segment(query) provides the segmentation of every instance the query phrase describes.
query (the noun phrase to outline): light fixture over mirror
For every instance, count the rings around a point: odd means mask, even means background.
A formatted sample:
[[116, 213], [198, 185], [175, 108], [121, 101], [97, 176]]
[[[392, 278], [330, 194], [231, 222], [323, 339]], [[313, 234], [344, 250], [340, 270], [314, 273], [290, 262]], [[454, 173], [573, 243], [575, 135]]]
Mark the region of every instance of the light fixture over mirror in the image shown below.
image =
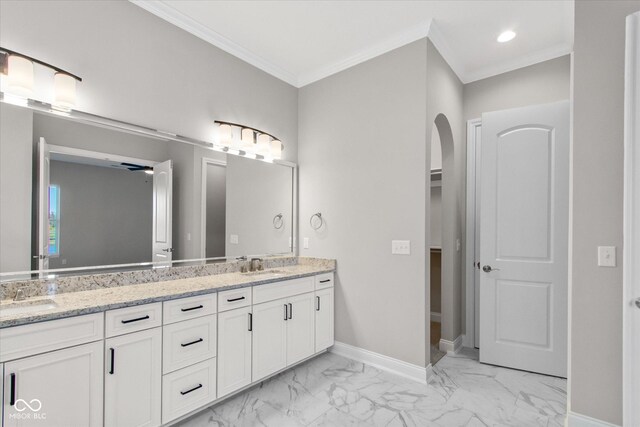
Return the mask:
[[34, 63], [54, 71], [53, 80], [53, 90], [54, 96], [51, 102], [56, 109], [64, 111], [69, 111], [75, 108], [76, 104], [76, 86], [78, 81], [82, 81], [81, 78], [57, 67], [29, 56], [1, 47], [0, 48], [0, 70], [6, 77], [6, 86], [4, 89], [11, 98], [15, 97], [18, 103], [26, 103], [26, 99], [34, 99], [42, 101], [47, 101], [38, 96], [38, 92], [46, 93], [49, 91], [43, 88], [39, 92], [35, 84], [34, 73]]
[[282, 159], [283, 144], [279, 139], [270, 134], [258, 129], [235, 123], [220, 121], [214, 121], [217, 125], [217, 133], [215, 139], [214, 146], [221, 150], [231, 154], [236, 154], [269, 162]]

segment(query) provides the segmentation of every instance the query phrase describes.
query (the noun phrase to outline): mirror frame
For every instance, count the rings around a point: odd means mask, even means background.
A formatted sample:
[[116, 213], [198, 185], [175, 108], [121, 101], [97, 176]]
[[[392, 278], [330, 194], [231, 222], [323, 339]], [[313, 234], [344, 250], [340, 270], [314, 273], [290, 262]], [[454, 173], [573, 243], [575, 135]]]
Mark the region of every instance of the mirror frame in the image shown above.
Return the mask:
[[[31, 99], [25, 99], [23, 103], [12, 102], [6, 97], [4, 92], [0, 92], [0, 102], [18, 107], [27, 108], [37, 112], [56, 117], [77, 122], [167, 141], [190, 144], [204, 149], [236, 156], [222, 147], [215, 146], [214, 142], [208, 142], [169, 132], [97, 115], [77, 110], [63, 111], [54, 108], [51, 104]], [[22, 280], [39, 279], [46, 278], [50, 279], [61, 276], [71, 276], [85, 274], [98, 274], [142, 270], [167, 267], [165, 262], [153, 262], [148, 262], [52, 269], [44, 270], [34, 270], [11, 272], [0, 272], [0, 283]], [[291, 252], [266, 254], [245, 254], [247, 258], [255, 257], [298, 256], [298, 164], [289, 161], [274, 159], [271, 163], [291, 168], [292, 178], [292, 230], [291, 234], [292, 242]], [[201, 265], [213, 262], [226, 262], [243, 258], [242, 257], [223, 257], [200, 258], [171, 261], [171, 268], [182, 265]], [[239, 157], [246, 157], [240, 153]], [[250, 158], [256, 161], [262, 160]]]

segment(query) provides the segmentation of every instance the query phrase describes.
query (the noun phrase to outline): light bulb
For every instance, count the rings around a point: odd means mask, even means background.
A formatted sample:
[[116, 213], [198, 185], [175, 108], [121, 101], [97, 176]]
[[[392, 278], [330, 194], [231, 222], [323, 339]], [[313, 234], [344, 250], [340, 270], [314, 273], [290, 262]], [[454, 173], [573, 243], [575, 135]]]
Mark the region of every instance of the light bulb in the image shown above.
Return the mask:
[[57, 72], [54, 76], [54, 105], [63, 109], [70, 110], [76, 106], [76, 79], [67, 74]]
[[29, 98], [33, 95], [34, 85], [34, 73], [33, 62], [23, 57], [15, 55], [9, 55], [8, 60], [8, 68], [7, 72], [8, 82], [8, 91], [13, 94], [27, 98]]

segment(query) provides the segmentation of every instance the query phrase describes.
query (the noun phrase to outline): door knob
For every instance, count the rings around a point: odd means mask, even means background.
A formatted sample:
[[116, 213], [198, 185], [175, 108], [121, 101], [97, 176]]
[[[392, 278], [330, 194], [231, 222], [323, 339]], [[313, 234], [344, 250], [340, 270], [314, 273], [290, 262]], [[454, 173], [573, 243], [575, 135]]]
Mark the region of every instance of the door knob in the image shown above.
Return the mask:
[[482, 268], [482, 270], [487, 273], [488, 273], [492, 271], [498, 271], [501, 269], [493, 268], [489, 265], [484, 265]]
[[637, 298], [636, 297], [635, 302], [636, 307], [640, 309], [640, 298]]

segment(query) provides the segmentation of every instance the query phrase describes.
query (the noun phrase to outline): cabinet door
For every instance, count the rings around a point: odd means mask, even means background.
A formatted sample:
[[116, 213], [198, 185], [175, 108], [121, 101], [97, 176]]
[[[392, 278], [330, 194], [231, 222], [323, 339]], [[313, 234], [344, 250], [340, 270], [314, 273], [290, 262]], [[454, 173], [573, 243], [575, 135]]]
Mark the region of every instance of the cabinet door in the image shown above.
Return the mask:
[[102, 415], [103, 381], [102, 377], [103, 355], [103, 341], [92, 343], [5, 363], [4, 376], [4, 427], [25, 426], [102, 426]]
[[218, 366], [217, 370], [218, 378], [218, 399], [251, 383], [251, 356], [252, 334], [251, 329], [252, 323], [250, 306], [224, 312], [218, 314]]
[[334, 287], [316, 291], [315, 324], [315, 336], [316, 340], [315, 347], [315, 352], [318, 352], [330, 347], [334, 344]]
[[315, 353], [315, 303], [315, 296], [313, 292], [288, 298], [289, 316], [287, 323], [287, 364], [290, 365], [310, 356]]
[[105, 344], [105, 426], [116, 426], [120, 427], [135, 426], [159, 426], [161, 421], [161, 390], [162, 368], [161, 364], [162, 344], [162, 333], [160, 327], [111, 338], [106, 340]]
[[270, 302], [254, 305], [253, 310], [253, 330], [252, 381], [257, 381], [265, 377], [286, 367], [286, 347], [287, 299], [280, 299]]

